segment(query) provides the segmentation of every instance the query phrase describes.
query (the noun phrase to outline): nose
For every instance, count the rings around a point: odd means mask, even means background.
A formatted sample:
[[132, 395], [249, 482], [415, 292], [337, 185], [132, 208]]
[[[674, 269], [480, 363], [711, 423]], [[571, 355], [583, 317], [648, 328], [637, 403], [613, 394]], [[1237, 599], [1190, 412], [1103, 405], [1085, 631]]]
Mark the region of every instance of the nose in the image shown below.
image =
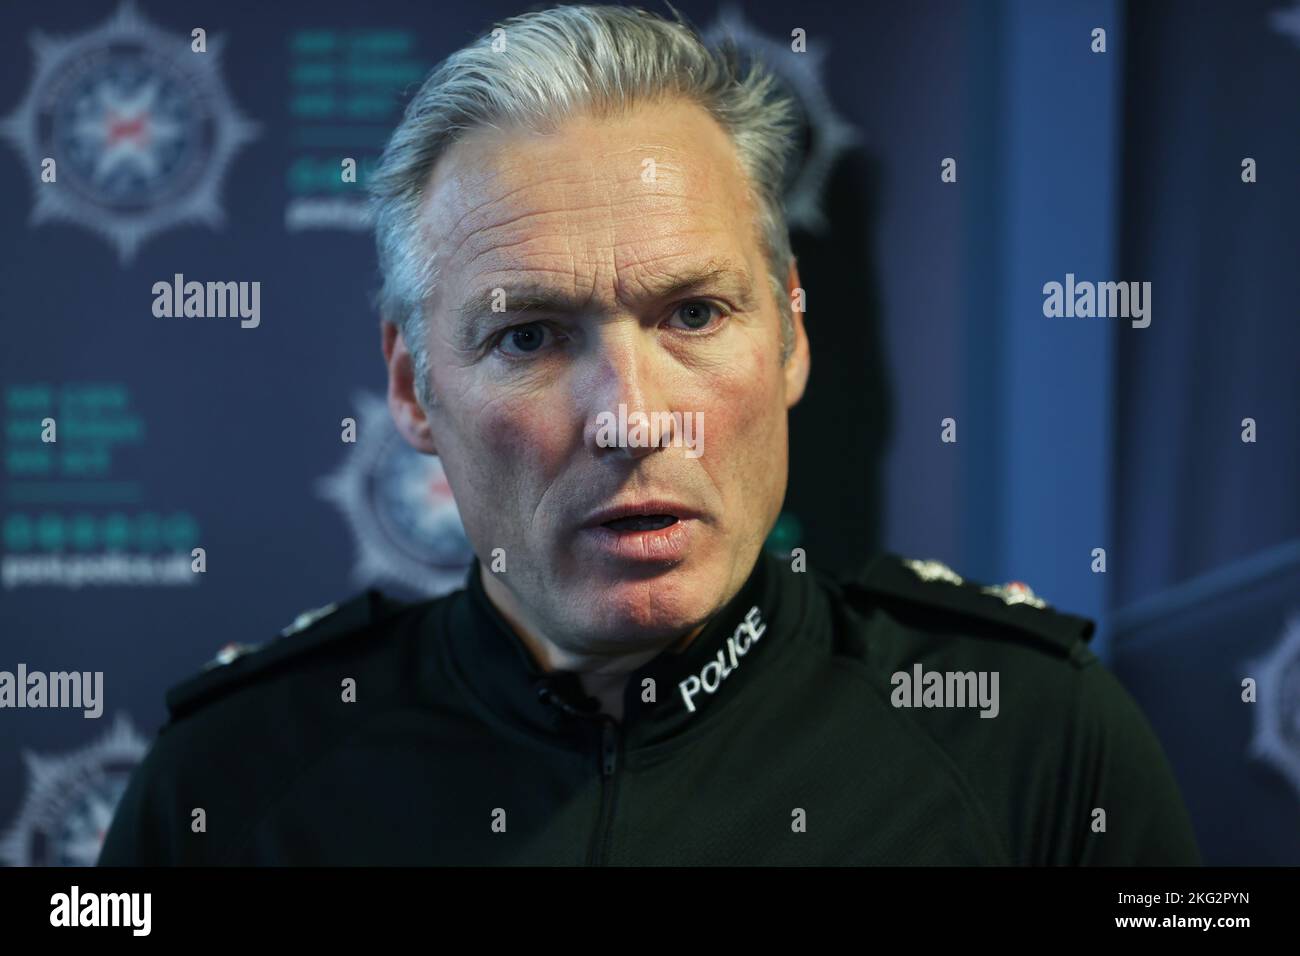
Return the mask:
[[611, 456], [633, 460], [643, 458], [671, 445], [676, 437], [674, 418], [670, 413], [665, 386], [652, 341], [639, 329], [610, 329], [594, 345], [587, 374], [578, 377], [579, 402], [585, 413], [584, 444], [597, 457]]

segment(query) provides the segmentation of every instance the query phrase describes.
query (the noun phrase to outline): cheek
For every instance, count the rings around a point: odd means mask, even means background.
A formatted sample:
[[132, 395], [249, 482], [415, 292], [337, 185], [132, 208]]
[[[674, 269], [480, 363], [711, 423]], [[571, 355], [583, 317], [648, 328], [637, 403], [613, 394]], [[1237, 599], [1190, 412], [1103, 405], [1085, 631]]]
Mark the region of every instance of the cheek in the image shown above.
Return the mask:
[[744, 350], [722, 376], [714, 377], [702, 392], [711, 396], [704, 408], [705, 452], [701, 460], [720, 486], [743, 486], [741, 495], [752, 496], [755, 488], [784, 476], [776, 474], [785, 459], [785, 418], [780, 367], [769, 343], [755, 342]]
[[445, 403], [441, 430], [452, 439], [444, 445], [443, 463], [467, 534], [480, 554], [487, 554], [494, 546], [519, 547], [519, 534], [529, 524], [525, 517], [534, 511], [556, 473], [563, 468], [566, 456], [565, 419], [534, 397], [515, 396], [475, 402], [475, 390], [463, 390], [456, 401]]
[[572, 422], [562, 409], [534, 395], [502, 397], [464, 409], [468, 432], [466, 444], [472, 451], [474, 468], [497, 493], [506, 490], [521, 497], [520, 504], [531, 503], [530, 488], [546, 485], [563, 462], [565, 453], [571, 443]]
[[780, 369], [767, 343], [756, 341], [746, 346], [738, 360], [731, 364], [724, 375], [713, 382], [709, 389], [713, 415], [719, 419], [720, 428], [742, 440], [752, 440], [769, 433], [785, 411], [780, 399], [781, 385]]

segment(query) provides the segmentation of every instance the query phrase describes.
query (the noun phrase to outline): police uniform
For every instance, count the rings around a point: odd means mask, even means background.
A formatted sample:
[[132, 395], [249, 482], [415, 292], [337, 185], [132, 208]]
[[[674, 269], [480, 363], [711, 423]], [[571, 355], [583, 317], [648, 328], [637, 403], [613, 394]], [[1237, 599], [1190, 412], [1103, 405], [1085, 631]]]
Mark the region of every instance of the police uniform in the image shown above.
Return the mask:
[[[621, 722], [603, 714], [570, 672], [543, 672], [486, 596], [475, 566], [461, 591], [418, 604], [402, 604], [371, 590], [257, 649], [229, 648], [224, 661], [168, 692], [170, 716], [124, 794], [102, 851], [100, 865], [221, 864], [756, 864], [1198, 864], [1190, 821], [1160, 746], [1133, 700], [1087, 648], [1092, 622], [1048, 609], [1024, 587], [980, 588], [939, 565], [881, 555], [857, 574], [839, 580], [763, 552], [742, 589], [683, 651], [665, 651], [630, 675]], [[998, 698], [976, 707], [975, 675], [984, 675]], [[964, 685], [948, 675], [970, 675], [964, 706], [954, 694]]]

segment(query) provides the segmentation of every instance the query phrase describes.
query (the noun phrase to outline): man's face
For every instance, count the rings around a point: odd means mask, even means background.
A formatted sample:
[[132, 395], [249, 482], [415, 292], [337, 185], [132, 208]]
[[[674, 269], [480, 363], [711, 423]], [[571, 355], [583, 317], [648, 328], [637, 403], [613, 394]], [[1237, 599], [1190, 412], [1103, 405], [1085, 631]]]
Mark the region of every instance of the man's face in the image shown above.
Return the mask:
[[[809, 366], [801, 315], [796, 313], [796, 353], [782, 365], [780, 321], [741, 168], [727, 135], [705, 111], [683, 101], [639, 107], [623, 119], [572, 119], [556, 133], [477, 130], [446, 154], [432, 175], [420, 218], [441, 278], [426, 308], [433, 405], [426, 416], [412, 395], [409, 355], [391, 327], [385, 330], [392, 410], [401, 430], [416, 447], [439, 454], [490, 593], [509, 615], [574, 653], [615, 654], [643, 650], [698, 627], [739, 590], [779, 512], [787, 481], [787, 411], [801, 396]], [[635, 425], [635, 413], [676, 412], [694, 434], [665, 432], [658, 447], [607, 447], [606, 413], [617, 423], [621, 403]], [[660, 518], [604, 524], [600, 512], [623, 504]], [[502, 549], [505, 572], [490, 571], [497, 548]]]

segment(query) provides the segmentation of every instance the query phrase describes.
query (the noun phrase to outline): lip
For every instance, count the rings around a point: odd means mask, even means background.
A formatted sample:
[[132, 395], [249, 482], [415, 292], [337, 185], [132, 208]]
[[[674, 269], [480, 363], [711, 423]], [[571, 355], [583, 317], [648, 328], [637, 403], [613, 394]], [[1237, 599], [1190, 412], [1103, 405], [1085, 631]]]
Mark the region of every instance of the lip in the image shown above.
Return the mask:
[[[685, 558], [701, 516], [699, 512], [669, 499], [649, 499], [604, 508], [590, 515], [582, 525], [578, 538], [580, 547], [590, 550], [605, 559], [628, 563], [670, 565], [679, 563]], [[603, 526], [606, 522], [630, 515], [668, 514], [676, 518], [676, 522], [662, 529], [633, 531], [619, 531]]]
[[[613, 506], [600, 510], [588, 516], [581, 525], [582, 529], [600, 528], [606, 522], [636, 515], [666, 514], [677, 518], [679, 524], [692, 519], [698, 519], [702, 516], [693, 509], [689, 508], [682, 504], [668, 499], [650, 499], [642, 501], [631, 502]], [[656, 532], [625, 532], [625, 534], [652, 534]]]
[[666, 565], [678, 564], [687, 556], [697, 520], [679, 518], [675, 523], [662, 529], [620, 532], [600, 525], [582, 528], [578, 537], [579, 547], [590, 550], [604, 559], [621, 562]]

